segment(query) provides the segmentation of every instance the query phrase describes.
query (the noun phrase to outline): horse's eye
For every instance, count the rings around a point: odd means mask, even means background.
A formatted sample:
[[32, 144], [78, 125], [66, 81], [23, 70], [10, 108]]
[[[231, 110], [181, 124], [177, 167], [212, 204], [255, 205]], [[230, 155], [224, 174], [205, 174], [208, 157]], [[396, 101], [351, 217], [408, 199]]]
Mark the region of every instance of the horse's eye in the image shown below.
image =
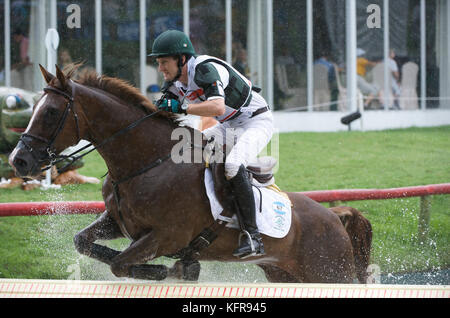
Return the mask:
[[58, 110], [53, 108], [47, 108], [49, 109], [45, 110], [44, 117], [44, 125], [48, 126], [56, 122], [56, 121], [58, 117]]

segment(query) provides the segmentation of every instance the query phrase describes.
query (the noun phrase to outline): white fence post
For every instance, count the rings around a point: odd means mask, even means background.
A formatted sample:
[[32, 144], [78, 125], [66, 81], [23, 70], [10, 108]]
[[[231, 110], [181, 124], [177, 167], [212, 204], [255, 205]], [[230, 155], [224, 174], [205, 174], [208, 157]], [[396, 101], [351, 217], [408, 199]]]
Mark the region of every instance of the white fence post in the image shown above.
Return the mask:
[[[47, 32], [45, 40], [45, 44], [47, 49], [47, 69], [50, 73], [55, 74], [56, 70], [57, 56], [57, 49], [59, 45], [59, 35], [56, 29], [50, 28]], [[51, 185], [51, 169], [46, 171], [46, 177], [44, 187], [47, 187]]]

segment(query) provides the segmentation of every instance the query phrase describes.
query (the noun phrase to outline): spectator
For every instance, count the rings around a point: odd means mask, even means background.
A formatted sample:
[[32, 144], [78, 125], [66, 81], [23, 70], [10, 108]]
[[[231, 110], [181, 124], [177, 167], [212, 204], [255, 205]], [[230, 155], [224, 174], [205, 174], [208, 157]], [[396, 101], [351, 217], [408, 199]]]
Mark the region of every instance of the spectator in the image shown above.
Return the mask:
[[375, 97], [379, 97], [380, 92], [380, 88], [376, 85], [372, 84], [367, 81], [365, 77], [367, 72], [367, 67], [374, 67], [377, 63], [369, 60], [363, 56], [365, 55], [365, 50], [358, 48], [357, 51], [357, 83], [358, 87], [364, 96], [366, 96], [364, 106], [366, 108], [370, 106], [370, 104]]
[[14, 42], [18, 44], [19, 48], [19, 58], [17, 62], [12, 65], [11, 78], [12, 86], [24, 89], [32, 92], [32, 64], [29, 57], [29, 39], [21, 29], [18, 28], [13, 31], [13, 38]]

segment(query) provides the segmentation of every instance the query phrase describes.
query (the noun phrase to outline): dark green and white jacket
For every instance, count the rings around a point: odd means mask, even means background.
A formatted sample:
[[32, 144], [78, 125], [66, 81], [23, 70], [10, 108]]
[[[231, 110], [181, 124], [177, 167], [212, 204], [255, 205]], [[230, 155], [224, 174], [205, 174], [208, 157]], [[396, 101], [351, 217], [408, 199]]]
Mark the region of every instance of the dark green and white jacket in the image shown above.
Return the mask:
[[208, 100], [223, 98], [225, 99], [226, 110], [224, 115], [216, 118], [219, 122], [224, 122], [236, 118], [245, 112], [251, 113], [262, 107], [266, 107], [268, 103], [255, 91], [259, 90], [253, 87], [251, 81], [246, 78], [226, 62], [220, 59], [206, 55], [191, 57], [187, 64], [188, 72], [188, 83], [187, 87], [178, 81], [171, 83], [167, 83], [163, 89], [164, 93], [168, 91], [176, 95], [180, 102], [191, 103], [199, 103]]

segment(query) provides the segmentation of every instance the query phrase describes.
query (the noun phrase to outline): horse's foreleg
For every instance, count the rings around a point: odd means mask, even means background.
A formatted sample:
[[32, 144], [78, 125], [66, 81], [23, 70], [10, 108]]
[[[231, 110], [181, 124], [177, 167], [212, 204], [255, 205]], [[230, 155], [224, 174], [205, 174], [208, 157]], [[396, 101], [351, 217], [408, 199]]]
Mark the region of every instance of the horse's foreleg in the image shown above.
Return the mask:
[[172, 268], [168, 268], [168, 267], [164, 265], [142, 264], [131, 265], [128, 270], [129, 277], [137, 279], [152, 280], [163, 280], [169, 277], [179, 279], [190, 281], [197, 281], [199, 276], [200, 270], [200, 263], [195, 260], [178, 260]]
[[109, 265], [110, 265], [113, 258], [117, 256], [120, 252], [104, 246], [93, 243], [97, 240], [109, 240], [124, 237], [119, 227], [115, 221], [109, 217], [109, 216], [106, 210], [99, 218], [87, 227], [75, 235], [74, 240], [75, 247], [79, 253], [98, 260]]
[[168, 268], [163, 265], [156, 265], [144, 264], [154, 258], [158, 249], [158, 243], [153, 232], [151, 231], [135, 241], [126, 249], [115, 257], [110, 264], [112, 273], [118, 277], [127, 277], [139, 279], [154, 280], [162, 280], [166, 278], [168, 274]]
[[164, 265], [145, 264], [156, 256], [159, 245], [153, 232], [149, 232], [133, 243], [126, 249], [112, 260], [111, 266], [111, 270], [116, 277], [127, 277], [146, 280], [163, 280], [169, 277], [194, 281], [198, 279], [200, 268], [200, 262], [193, 260], [181, 260], [176, 262], [175, 266], [169, 268]]

